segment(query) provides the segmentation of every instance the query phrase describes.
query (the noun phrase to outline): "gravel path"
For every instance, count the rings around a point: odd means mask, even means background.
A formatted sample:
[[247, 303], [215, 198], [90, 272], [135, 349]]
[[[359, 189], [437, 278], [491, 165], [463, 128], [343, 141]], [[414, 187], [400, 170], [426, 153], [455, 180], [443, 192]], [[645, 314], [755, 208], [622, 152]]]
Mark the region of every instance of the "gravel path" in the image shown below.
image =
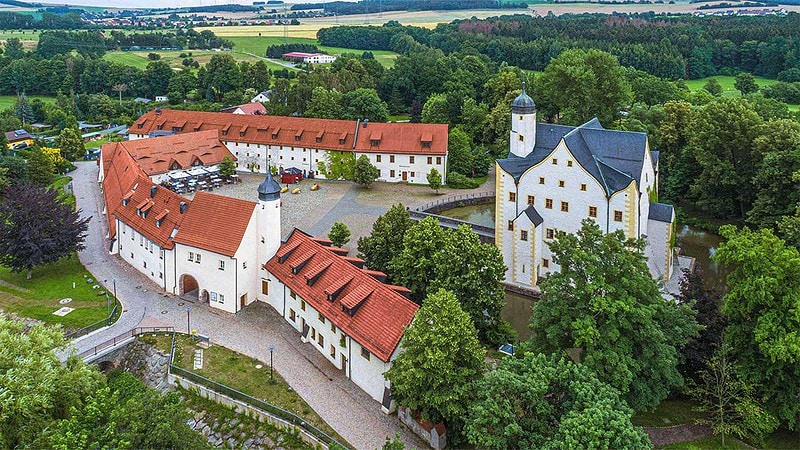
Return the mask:
[[[269, 361], [268, 345], [275, 345], [274, 367], [326, 422], [352, 445], [359, 449], [381, 448], [386, 437], [399, 432], [409, 446], [424, 448], [424, 444], [393, 416], [386, 416], [381, 411], [380, 406], [332, 366], [309, 344], [301, 344], [299, 335], [269, 307], [256, 302], [235, 316], [196, 304], [188, 304], [191, 327], [210, 337], [213, 342], [262, 361]], [[72, 349], [83, 351], [138, 326], [172, 326], [179, 330], [185, 329], [187, 322], [186, 306], [181, 299], [163, 292], [143, 275], [116, 257], [108, 254], [105, 218], [102, 214], [102, 198], [97, 183], [98, 167], [93, 163], [77, 163], [78, 169], [72, 174], [78, 207], [85, 216], [91, 216], [85, 250], [79, 253], [79, 258], [98, 280], [108, 280], [107, 284], [111, 289], [111, 280], [116, 279], [117, 296], [125, 306], [121, 318], [110, 328], [74, 341]], [[303, 194], [285, 197], [284, 206], [294, 205], [293, 213], [286, 213], [286, 222], [325, 216], [337, 203], [331, 199], [340, 188], [342, 193], [351, 188], [350, 183], [326, 183], [322, 195], [305, 197], [306, 189]], [[246, 193], [248, 184], [255, 193], [256, 177], [247, 176], [244, 183], [231, 187], [227, 191]], [[229, 195], [224, 187], [216, 193]]]

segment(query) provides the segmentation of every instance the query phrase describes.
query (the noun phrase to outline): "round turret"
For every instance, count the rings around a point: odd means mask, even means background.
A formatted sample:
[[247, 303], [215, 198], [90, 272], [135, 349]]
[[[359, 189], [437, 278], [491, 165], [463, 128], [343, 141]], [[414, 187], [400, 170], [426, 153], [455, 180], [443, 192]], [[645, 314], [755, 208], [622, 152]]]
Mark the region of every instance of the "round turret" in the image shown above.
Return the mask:
[[258, 197], [259, 201], [267, 201], [278, 200], [280, 197], [280, 192], [281, 188], [279, 184], [273, 178], [270, 170], [268, 168], [266, 178], [258, 187]]
[[512, 114], [532, 114], [536, 112], [536, 107], [535, 103], [531, 97], [526, 94], [524, 87], [522, 93], [513, 101], [512, 106]]

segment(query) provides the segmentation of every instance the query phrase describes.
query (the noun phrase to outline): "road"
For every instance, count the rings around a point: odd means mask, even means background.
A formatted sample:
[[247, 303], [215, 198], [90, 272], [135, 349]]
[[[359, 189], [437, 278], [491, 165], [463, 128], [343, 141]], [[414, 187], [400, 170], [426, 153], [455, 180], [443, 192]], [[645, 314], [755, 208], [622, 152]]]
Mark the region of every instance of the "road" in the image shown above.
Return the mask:
[[73, 185], [78, 207], [84, 217], [91, 216], [86, 243], [86, 249], [79, 253], [80, 261], [111, 290], [115, 279], [117, 295], [123, 306], [123, 314], [114, 325], [97, 333], [75, 340], [70, 350], [83, 351], [138, 326], [172, 326], [179, 330], [187, 329], [187, 315], [192, 327], [211, 338], [211, 342], [263, 361], [269, 361], [268, 345], [276, 346], [274, 367], [298, 394], [332, 427], [352, 445], [359, 449], [373, 449], [382, 447], [386, 437], [399, 432], [408, 445], [421, 448], [425, 445], [393, 416], [382, 414], [379, 403], [370, 398], [324, 359], [310, 344], [301, 344], [299, 335], [269, 307], [256, 302], [235, 315], [217, 311], [205, 306], [185, 303], [180, 299], [165, 293], [156, 285], [118, 258], [108, 254], [107, 223], [102, 213], [103, 203], [97, 179], [99, 169], [94, 162], [80, 162], [73, 174]]

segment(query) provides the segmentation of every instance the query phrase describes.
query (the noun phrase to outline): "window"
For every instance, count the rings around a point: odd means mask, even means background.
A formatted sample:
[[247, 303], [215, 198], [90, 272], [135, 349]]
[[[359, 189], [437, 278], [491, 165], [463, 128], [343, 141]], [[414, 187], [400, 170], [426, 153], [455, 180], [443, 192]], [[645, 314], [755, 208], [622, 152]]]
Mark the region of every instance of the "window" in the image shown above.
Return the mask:
[[587, 189], [587, 185], [584, 183], [583, 182], [580, 186], [580, 190], [582, 191], [586, 191]]
[[202, 255], [198, 254], [196, 256], [195, 262], [199, 264], [201, 261], [201, 256]]
[[413, 172], [410, 172], [410, 177], [413, 178], [415, 177], [415, 172], [411, 171]]
[[163, 279], [163, 272], [159, 272], [159, 279]]
[[269, 293], [269, 286], [268, 281], [264, 280], [262, 280], [261, 286], [261, 290], [263, 295], [268, 295]]
[[555, 230], [551, 228], [547, 228], [546, 231], [546, 238], [549, 239], [554, 239], [555, 231]]
[[331, 331], [332, 333], [336, 333], [336, 327], [332, 321], [331, 323]]
[[133, 259], [134, 259], [134, 255], [132, 251], [130, 254], [130, 258]]
[[225, 261], [221, 260], [220, 259], [218, 269], [221, 270], [225, 270]]
[[224, 303], [224, 296], [223, 294], [219, 294], [219, 303]]
[[553, 158], [551, 161], [553, 165], [558, 165], [558, 160], [557, 158]]
[[305, 301], [301, 300], [300, 305], [301, 303], [301, 310], [304, 311], [306, 310], [306, 305]]
[[296, 320], [296, 314], [294, 310], [292, 309], [290, 309], [289, 312], [289, 319], [293, 322], [297, 321]]
[[380, 163], [381, 161], [381, 155], [376, 155], [376, 163]]
[[554, 208], [553, 207], [553, 200], [551, 199], [546, 199], [545, 202], [545, 208], [550, 209]]
[[212, 302], [217, 302], [217, 293], [215, 292], [211, 292], [210, 297]]
[[143, 261], [143, 268], [147, 268], [147, 262], [145, 261]]
[[588, 211], [589, 217], [597, 218], [597, 207], [595, 206], [589, 206], [589, 213]]
[[564, 188], [565, 186], [565, 181], [563, 180], [559, 180], [558, 184], [560, 188]]
[[326, 323], [326, 320], [324, 316], [320, 313], [318, 313], [318, 318], [321, 323], [324, 324]]
[[529, 205], [533, 205], [535, 202], [535, 196], [531, 195], [528, 195], [527, 198], [527, 204]]
[[442, 158], [440, 157], [436, 157], [436, 164], [438, 165], [442, 164]]
[[247, 269], [247, 263], [245, 260], [242, 264], [242, 268], [245, 269]]
[[311, 339], [314, 340], [316, 339], [316, 329], [312, 327], [311, 330]]
[[542, 262], [542, 266], [545, 268], [549, 268], [550, 263], [549, 259], [543, 259]]
[[390, 170], [390, 178], [394, 178], [395, 176], [395, 170]]
[[323, 333], [318, 333], [318, 337], [317, 341], [319, 346], [322, 347], [324, 347], [324, 336], [321, 334]]
[[193, 252], [189, 252], [188, 255], [188, 261], [193, 262], [194, 260], [194, 254]]
[[514, 229], [514, 225], [513, 220], [508, 220], [507, 228], [509, 231], [513, 231]]
[[514, 192], [509, 192], [509, 201], [511, 202], [515, 202], [516, 200], [516, 193]]
[[518, 140], [520, 141], [524, 141], [524, 136], [522, 134], [518, 134]]
[[622, 211], [616, 210], [614, 212], [614, 221], [618, 222], [622, 222], [623, 218], [623, 214]]
[[430, 164], [428, 165], [432, 164], [432, 157], [427, 157], [427, 164]]
[[573, 167], [573, 162], [572, 160], [568, 160], [567, 162], [567, 166], [569, 167]]
[[336, 357], [336, 349], [334, 345], [332, 343], [330, 346], [330, 357], [335, 359]]
[[292, 299], [296, 299], [297, 298], [295, 293], [293, 292], [295, 291], [290, 290], [290, 296]]
[[569, 203], [564, 201], [562, 201], [561, 204], [561, 211], [564, 212], [569, 212]]
[[390, 161], [388, 162], [393, 163], [395, 162], [395, 157], [394, 155], [390, 155]]
[[528, 239], [528, 231], [524, 230], [521, 230], [520, 239], [523, 241], [527, 241]]
[[409, 156], [409, 164], [414, 164], [415, 162], [415, 157], [413, 156]]
[[370, 353], [365, 347], [361, 346], [361, 356], [367, 360], [369, 361], [370, 359]]
[[539, 184], [545, 184], [545, 178], [543, 177], [539, 177]]

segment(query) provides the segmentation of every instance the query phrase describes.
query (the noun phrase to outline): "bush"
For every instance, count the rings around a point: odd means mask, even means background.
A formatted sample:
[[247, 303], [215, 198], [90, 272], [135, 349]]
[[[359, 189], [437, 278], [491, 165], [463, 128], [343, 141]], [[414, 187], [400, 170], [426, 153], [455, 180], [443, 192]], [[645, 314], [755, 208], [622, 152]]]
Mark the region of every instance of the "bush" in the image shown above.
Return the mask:
[[480, 184], [475, 180], [458, 173], [450, 172], [447, 176], [447, 186], [452, 188], [461, 189], [473, 189], [479, 187]]

